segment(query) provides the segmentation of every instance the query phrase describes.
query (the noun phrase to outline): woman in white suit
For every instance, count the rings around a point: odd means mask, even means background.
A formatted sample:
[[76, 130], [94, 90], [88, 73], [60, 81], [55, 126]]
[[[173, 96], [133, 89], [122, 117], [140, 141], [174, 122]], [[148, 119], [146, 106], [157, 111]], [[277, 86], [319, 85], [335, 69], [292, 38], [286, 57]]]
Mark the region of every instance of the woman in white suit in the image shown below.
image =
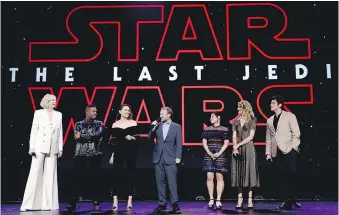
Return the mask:
[[20, 210], [22, 211], [33, 210], [59, 210], [57, 175], [57, 158], [62, 156], [63, 142], [62, 114], [54, 109], [56, 105], [56, 97], [50, 94], [46, 94], [39, 105], [44, 109], [37, 110], [35, 111], [31, 130], [29, 146], [30, 144], [29, 154], [32, 155], [32, 161], [30, 171], [27, 182], [23, 200]]

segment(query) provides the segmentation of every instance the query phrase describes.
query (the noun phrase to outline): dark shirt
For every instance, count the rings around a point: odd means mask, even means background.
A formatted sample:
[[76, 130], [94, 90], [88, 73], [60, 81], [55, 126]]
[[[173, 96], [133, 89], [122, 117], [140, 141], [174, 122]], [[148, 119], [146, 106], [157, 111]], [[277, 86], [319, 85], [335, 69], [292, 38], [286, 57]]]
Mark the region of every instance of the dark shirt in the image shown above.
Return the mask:
[[76, 142], [75, 157], [80, 156], [90, 157], [100, 155], [102, 155], [101, 148], [101, 144], [103, 137], [103, 135], [104, 127], [102, 122], [97, 120], [84, 120], [77, 122], [75, 125], [75, 130], [79, 132], [80, 132], [80, 138], [76, 140]]
[[274, 124], [275, 132], [277, 129], [277, 125], [280, 118], [282, 111], [278, 116], [274, 115], [273, 126]]

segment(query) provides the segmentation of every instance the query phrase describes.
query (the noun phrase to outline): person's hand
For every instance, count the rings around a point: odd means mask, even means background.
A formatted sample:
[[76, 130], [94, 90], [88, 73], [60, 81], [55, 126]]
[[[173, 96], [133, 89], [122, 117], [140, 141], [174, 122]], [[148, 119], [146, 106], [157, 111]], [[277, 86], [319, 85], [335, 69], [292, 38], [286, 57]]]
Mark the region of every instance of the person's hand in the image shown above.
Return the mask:
[[125, 138], [128, 140], [136, 140], [136, 138], [130, 135], [127, 135]]
[[59, 150], [58, 154], [58, 158], [60, 158], [61, 157], [63, 152], [60, 150]]
[[182, 161], [180, 159], [176, 158], [175, 160], [176, 164], [178, 164]]
[[300, 151], [300, 149], [298, 147], [297, 149], [293, 148], [292, 149], [299, 153]]
[[234, 144], [233, 147], [234, 150], [236, 150], [240, 147], [239, 146], [238, 144]]
[[212, 159], [216, 159], [214, 157], [214, 154], [210, 152], [208, 152], [208, 154]]
[[268, 160], [272, 161], [272, 159], [271, 155], [267, 154], [266, 156], [266, 160]]
[[152, 122], [151, 125], [155, 126], [158, 125], [158, 121], [156, 120]]
[[113, 164], [114, 162], [114, 153], [112, 153], [112, 155], [109, 161], [110, 164]]
[[234, 149], [232, 153], [234, 155], [240, 154], [239, 153], [238, 149]]
[[76, 131], [74, 131], [74, 135], [75, 139], [79, 139], [80, 137], [80, 132]]
[[36, 154], [34, 149], [30, 149], [28, 153], [29, 155], [33, 156], [37, 155]]

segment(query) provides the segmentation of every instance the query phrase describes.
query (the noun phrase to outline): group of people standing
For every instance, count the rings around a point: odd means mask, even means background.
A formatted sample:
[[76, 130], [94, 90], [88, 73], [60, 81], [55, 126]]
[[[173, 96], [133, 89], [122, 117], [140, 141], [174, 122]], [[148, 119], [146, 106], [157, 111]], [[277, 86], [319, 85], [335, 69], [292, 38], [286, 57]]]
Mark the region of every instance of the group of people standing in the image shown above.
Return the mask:
[[[265, 152], [267, 161], [271, 162], [275, 161], [279, 171], [280, 184], [283, 188], [284, 203], [276, 209], [291, 210], [293, 205], [298, 209], [302, 206], [298, 203], [295, 195], [297, 164], [297, 155], [299, 151], [300, 139], [300, 132], [296, 116], [292, 113], [283, 111], [284, 99], [280, 96], [274, 96], [271, 101], [270, 107], [274, 115], [267, 120], [266, 139], [266, 148]], [[232, 138], [233, 144], [231, 164], [231, 186], [237, 188], [238, 192], [238, 197], [236, 209], [243, 209], [243, 190], [247, 188], [248, 194], [248, 209], [253, 209], [253, 188], [260, 187], [260, 182], [257, 157], [255, 147], [253, 141], [255, 134], [257, 121], [251, 105], [248, 101], [243, 100], [238, 103], [238, 109], [239, 117], [232, 122]], [[205, 152], [203, 167], [203, 171], [207, 173], [207, 184], [210, 200], [208, 204], [209, 208], [222, 209], [221, 198], [224, 187], [224, 182], [223, 178], [224, 174], [228, 172], [228, 165], [227, 156], [225, 152], [229, 144], [228, 135], [228, 129], [221, 125], [221, 118], [219, 112], [213, 112], [210, 117], [211, 126], [207, 127], [202, 134], [203, 144]], [[217, 186], [217, 198], [214, 200], [214, 176], [216, 176]]]
[[[100, 211], [99, 190], [94, 186], [100, 182], [87, 181], [96, 179], [102, 162], [102, 144], [109, 141], [111, 150], [109, 163], [113, 165], [114, 172], [112, 192], [113, 200], [112, 210], [117, 211], [119, 206], [118, 198], [123, 192], [121, 188], [122, 180], [127, 179], [127, 188], [128, 198], [126, 210], [132, 210], [132, 199], [135, 182], [135, 174], [137, 151], [136, 143], [140, 137], [136, 122], [133, 118], [131, 108], [127, 103], [120, 106], [117, 118], [110, 128], [106, 128], [101, 121], [96, 120], [97, 110], [94, 105], [86, 105], [86, 119], [75, 123], [74, 136], [76, 142], [74, 158], [75, 177], [72, 177], [72, 190], [66, 210], [70, 212], [76, 210], [76, 202], [82, 190], [91, 188], [94, 210]], [[57, 157], [61, 157], [63, 148], [62, 114], [54, 109], [56, 105], [56, 99], [54, 95], [46, 94], [40, 104], [43, 109], [35, 111], [30, 138], [30, 148], [29, 153], [32, 157], [32, 162], [22, 204], [21, 211], [34, 210], [59, 210], [57, 175]], [[281, 175], [285, 179], [282, 185], [285, 186], [284, 203], [279, 209], [291, 210], [293, 205], [300, 207], [294, 195], [296, 168], [296, 158], [299, 150], [300, 138], [300, 133], [295, 114], [283, 111], [284, 101], [281, 96], [274, 96], [271, 102], [271, 109], [275, 114], [267, 120], [266, 145], [266, 159], [270, 161], [277, 160]], [[156, 207], [155, 212], [166, 210], [166, 184], [168, 184], [172, 204], [173, 212], [179, 212], [177, 188], [177, 164], [181, 163], [182, 145], [182, 130], [180, 125], [172, 121], [173, 110], [167, 106], [160, 109], [160, 119], [153, 122], [148, 135], [149, 140], [157, 139], [154, 145], [153, 157], [158, 193], [158, 207]], [[232, 138], [233, 144], [231, 170], [231, 186], [238, 188], [238, 196], [237, 209], [243, 208], [243, 189], [248, 189], [248, 208], [253, 208], [252, 195], [252, 189], [259, 186], [259, 175], [257, 158], [253, 140], [256, 128], [256, 120], [250, 103], [242, 99], [238, 104], [239, 117], [232, 124]], [[205, 152], [202, 169], [207, 175], [207, 186], [210, 198], [208, 208], [222, 209], [221, 197], [224, 187], [224, 174], [229, 172], [226, 151], [229, 144], [228, 129], [221, 125], [221, 113], [213, 112], [210, 117], [211, 126], [207, 127], [202, 134], [202, 141]], [[214, 198], [214, 176], [217, 180], [217, 199]], [[122, 171], [126, 172], [127, 177], [119, 177]], [[88, 172], [95, 175], [90, 178]], [[126, 169], [122, 168], [126, 161]]]

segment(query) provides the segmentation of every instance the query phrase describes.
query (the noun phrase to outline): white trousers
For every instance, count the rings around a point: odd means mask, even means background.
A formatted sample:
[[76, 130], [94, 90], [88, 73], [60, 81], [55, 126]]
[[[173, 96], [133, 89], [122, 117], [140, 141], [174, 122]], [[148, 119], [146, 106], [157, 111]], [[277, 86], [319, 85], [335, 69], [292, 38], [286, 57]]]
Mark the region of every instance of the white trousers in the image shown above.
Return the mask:
[[24, 195], [23, 201], [21, 206], [21, 210], [59, 210], [58, 193], [57, 170], [57, 155], [55, 154], [36, 153], [36, 157], [32, 156], [32, 161], [30, 171], [27, 182]]

